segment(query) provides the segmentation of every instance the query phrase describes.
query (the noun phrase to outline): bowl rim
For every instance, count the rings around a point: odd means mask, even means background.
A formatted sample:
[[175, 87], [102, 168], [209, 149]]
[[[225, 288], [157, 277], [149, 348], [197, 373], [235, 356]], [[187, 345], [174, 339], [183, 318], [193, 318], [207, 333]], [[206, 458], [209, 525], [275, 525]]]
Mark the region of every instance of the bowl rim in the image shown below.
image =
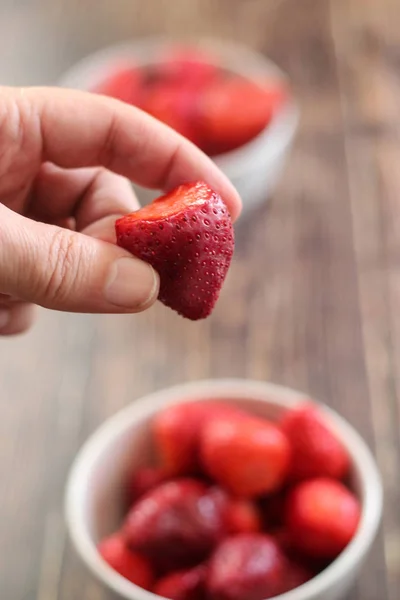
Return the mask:
[[[158, 62], [156, 58], [163, 48], [178, 47], [182, 44], [210, 52], [210, 61], [215, 55], [215, 64], [222, 64], [231, 70], [248, 78], [253, 78], [236, 64], [246, 60], [252, 71], [265, 74], [278, 81], [288, 84], [289, 76], [269, 58], [243, 44], [229, 40], [207, 37], [194, 38], [189, 36], [178, 39], [163, 35], [142, 37], [114, 44], [93, 52], [72, 65], [61, 77], [58, 82], [58, 86], [73, 88], [87, 91], [97, 82], [106, 68], [126, 60], [134, 59], [136, 64], [143, 66]], [[264, 162], [286, 150], [291, 144], [299, 124], [300, 111], [291, 88], [290, 96], [284, 107], [275, 115], [271, 121], [260, 133], [247, 143], [228, 152], [222, 153], [211, 158], [222, 169], [231, 169], [235, 171], [235, 175], [240, 177], [243, 171], [247, 171], [250, 165], [254, 167], [254, 160]], [[268, 156], [265, 155], [268, 148]]]
[[[174, 386], [143, 396], [118, 412], [106, 421], [87, 439], [75, 459], [71, 468], [65, 492], [65, 517], [70, 538], [79, 556], [96, 578], [115, 592], [130, 600], [160, 600], [159, 596], [145, 590], [126, 580], [107, 565], [100, 556], [86, 526], [84, 506], [90, 472], [98, 457], [107, 446], [135, 423], [149, 418], [166, 405], [209, 399], [260, 401], [288, 409], [302, 401], [311, 399], [308, 395], [287, 387], [267, 382], [233, 378], [201, 380]], [[330, 566], [308, 582], [296, 589], [279, 596], [279, 600], [312, 600], [321, 597], [338, 582], [344, 580], [347, 574], [355, 570], [369, 549], [376, 535], [381, 520], [383, 497], [381, 478], [375, 461], [367, 445], [358, 432], [346, 420], [333, 410], [312, 399], [326, 416], [328, 425], [337, 433], [349, 452], [352, 460], [357, 468], [364, 494], [360, 524], [354, 538]]]

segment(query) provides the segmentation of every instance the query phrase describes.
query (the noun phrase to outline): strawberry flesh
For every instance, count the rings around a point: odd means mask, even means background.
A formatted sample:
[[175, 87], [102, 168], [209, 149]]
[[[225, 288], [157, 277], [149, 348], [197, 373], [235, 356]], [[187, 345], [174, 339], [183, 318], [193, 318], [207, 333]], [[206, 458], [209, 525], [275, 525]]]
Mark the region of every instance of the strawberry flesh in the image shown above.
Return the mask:
[[193, 320], [205, 318], [212, 312], [231, 262], [234, 246], [234, 237], [232, 223], [225, 205], [219, 195], [203, 182], [183, 185], [145, 207], [116, 221], [117, 243], [137, 257], [151, 264], [160, 276], [159, 300], [183, 316]]

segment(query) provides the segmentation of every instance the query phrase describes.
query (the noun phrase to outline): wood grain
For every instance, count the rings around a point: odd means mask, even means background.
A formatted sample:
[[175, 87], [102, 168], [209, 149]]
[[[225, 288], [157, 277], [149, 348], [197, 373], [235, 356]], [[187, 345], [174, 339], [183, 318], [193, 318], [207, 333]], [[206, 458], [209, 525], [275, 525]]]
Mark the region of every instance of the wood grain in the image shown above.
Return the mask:
[[178, 0], [174, 2], [126, 0], [49, 1], [20, 2], [7, 0], [0, 5], [0, 82], [11, 84], [53, 83], [76, 60], [101, 46], [134, 36], [158, 33], [212, 35], [239, 40], [265, 52], [289, 73], [302, 110], [301, 126], [288, 168], [271, 202], [238, 223], [236, 258], [215, 313], [205, 323], [189, 324], [160, 305], [135, 317], [62, 315], [41, 312], [38, 326], [24, 338], [0, 341], [1, 408], [0, 431], [0, 597], [5, 600], [109, 600], [113, 598], [89, 577], [67, 542], [62, 513], [63, 489], [70, 464], [81, 443], [106, 418], [142, 394], [164, 386], [205, 377], [239, 376], [266, 379], [300, 388], [336, 408], [357, 427], [376, 452], [386, 491], [384, 527], [351, 595], [351, 600], [397, 600], [400, 596], [400, 317], [399, 251], [400, 247], [400, 45], [398, 0]]

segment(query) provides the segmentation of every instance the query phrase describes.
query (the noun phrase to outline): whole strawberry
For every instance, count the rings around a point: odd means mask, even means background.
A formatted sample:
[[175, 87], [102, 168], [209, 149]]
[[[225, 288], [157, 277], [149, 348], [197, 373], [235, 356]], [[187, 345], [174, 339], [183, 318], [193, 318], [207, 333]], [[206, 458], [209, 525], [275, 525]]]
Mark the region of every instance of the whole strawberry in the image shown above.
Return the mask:
[[234, 247], [234, 237], [232, 223], [227, 209], [220, 196], [203, 182], [182, 185], [151, 204], [118, 220], [116, 224], [117, 243], [137, 257], [151, 264], [160, 275], [160, 287], [159, 300], [183, 316], [193, 320], [201, 319], [210, 315], [217, 300], [232, 258]]
[[315, 477], [324, 476], [340, 479], [347, 474], [349, 467], [349, 457], [342, 444], [327, 426], [317, 408], [309, 402], [287, 412], [281, 425], [291, 444], [293, 452], [290, 474], [293, 480], [301, 480]]
[[256, 503], [251, 500], [235, 498], [231, 498], [226, 510], [226, 520], [227, 528], [230, 533], [250, 533], [262, 531], [262, 519]]
[[262, 600], [273, 597], [281, 590], [285, 569], [285, 559], [275, 541], [269, 535], [252, 533], [254, 534], [243, 534], [227, 538], [215, 551], [210, 561], [207, 579], [207, 591], [214, 600]]
[[167, 481], [141, 498], [130, 510], [123, 527], [123, 532], [129, 548], [144, 553], [161, 572], [181, 569], [195, 564], [203, 560], [214, 547], [224, 534], [224, 516], [219, 502], [207, 493], [207, 487], [195, 480], [189, 479]]
[[136, 552], [133, 552], [128, 548], [124, 539], [120, 534], [114, 534], [101, 541], [98, 545], [98, 550], [103, 559], [116, 571], [122, 576], [137, 585], [145, 589], [150, 589], [153, 579], [153, 575], [151, 567], [148, 561], [142, 556]]
[[286, 506], [286, 523], [293, 546], [304, 555], [319, 559], [333, 559], [346, 547], [353, 537], [357, 529], [360, 517], [360, 504], [355, 495], [339, 482], [328, 478], [318, 478], [300, 483], [289, 493]]
[[198, 126], [202, 137], [201, 146], [206, 153], [213, 156], [233, 150], [248, 142], [263, 131], [270, 122], [276, 111], [284, 104], [287, 92], [281, 84], [272, 82], [263, 82], [259, 84], [251, 80], [237, 76], [216, 78], [199, 98], [199, 121]]
[[168, 406], [154, 417], [152, 428], [154, 436], [155, 444], [159, 459], [165, 472], [170, 476], [185, 475], [190, 475], [199, 471], [199, 450], [201, 433], [206, 423], [218, 417], [229, 418], [230, 415], [242, 415], [243, 413], [233, 406], [219, 402], [192, 402]]
[[209, 487], [208, 494], [212, 497], [219, 507], [224, 516], [225, 530], [226, 534], [230, 535], [242, 533], [255, 533], [262, 530], [262, 516], [258, 506], [254, 501], [250, 499], [238, 498], [229, 494], [226, 490], [216, 485]]
[[164, 598], [172, 600], [203, 600], [205, 597], [205, 583], [206, 569], [205, 565], [200, 565], [191, 569], [175, 572], [165, 576], [157, 582], [152, 592]]
[[279, 489], [283, 484], [288, 471], [291, 455], [289, 443], [283, 432], [273, 423], [263, 419], [249, 416], [238, 417], [234, 414], [228, 418], [217, 417], [206, 423], [202, 430], [200, 449], [203, 468], [207, 474], [235, 495], [249, 498], [272, 492]]
[[140, 70], [134, 67], [126, 68], [124, 67], [111, 72], [107, 78], [98, 84], [92, 91], [99, 94], [111, 97], [132, 105], [139, 105], [143, 91], [142, 92], [143, 82], [143, 75]]
[[127, 493], [129, 505], [130, 505], [148, 492], [156, 487], [161, 483], [165, 481], [166, 477], [164, 472], [161, 468], [155, 467], [143, 467], [136, 470], [129, 475], [127, 483]]

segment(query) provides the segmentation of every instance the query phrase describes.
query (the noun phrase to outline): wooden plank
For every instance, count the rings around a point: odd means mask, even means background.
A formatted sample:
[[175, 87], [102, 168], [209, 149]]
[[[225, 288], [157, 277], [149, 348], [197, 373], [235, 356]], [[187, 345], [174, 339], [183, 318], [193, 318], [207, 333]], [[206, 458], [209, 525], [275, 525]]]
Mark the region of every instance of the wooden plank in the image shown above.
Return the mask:
[[0, 6], [0, 77], [11, 83], [51, 82], [72, 62], [101, 46], [132, 36], [158, 32], [218, 35], [247, 43], [271, 55], [289, 73], [302, 110], [301, 128], [287, 171], [272, 202], [238, 224], [236, 258], [215, 313], [205, 323], [191, 324], [161, 306], [134, 317], [42, 314], [38, 327], [26, 338], [0, 341], [0, 374], [3, 413], [0, 423], [0, 543], [4, 558], [0, 566], [1, 597], [17, 600], [111, 600], [112, 596], [89, 577], [66, 538], [62, 512], [63, 487], [70, 464], [81, 443], [104, 419], [143, 394], [168, 385], [204, 377], [241, 376], [268, 379], [304, 390], [341, 411], [377, 450], [387, 495], [385, 526], [390, 595], [386, 591], [386, 566], [381, 537], [377, 542], [350, 600], [394, 600], [398, 598], [399, 493], [398, 415], [399, 339], [397, 258], [399, 254], [398, 161], [398, 37], [397, 1], [285, 0], [277, 5], [274, 0], [188, 0], [143, 2], [128, 0], [99, 0], [60, 2], [37, 0], [33, 4], [15, 3]]
[[400, 587], [400, 490], [398, 474], [400, 470], [399, 359], [400, 336], [398, 311], [399, 295], [399, 277], [397, 263], [399, 252], [399, 203], [400, 182], [398, 166], [400, 162], [399, 118], [400, 83], [394, 58], [400, 51], [400, 36], [393, 22], [400, 17], [399, 3], [387, 2], [379, 5], [370, 1], [364, 2], [362, 8], [357, 1], [332, 3], [333, 24], [342, 94], [342, 99], [346, 128], [346, 143], [354, 235], [357, 260], [364, 342], [369, 386], [377, 446], [378, 461], [383, 475], [385, 491], [385, 550], [388, 573], [389, 598], [398, 598]]

